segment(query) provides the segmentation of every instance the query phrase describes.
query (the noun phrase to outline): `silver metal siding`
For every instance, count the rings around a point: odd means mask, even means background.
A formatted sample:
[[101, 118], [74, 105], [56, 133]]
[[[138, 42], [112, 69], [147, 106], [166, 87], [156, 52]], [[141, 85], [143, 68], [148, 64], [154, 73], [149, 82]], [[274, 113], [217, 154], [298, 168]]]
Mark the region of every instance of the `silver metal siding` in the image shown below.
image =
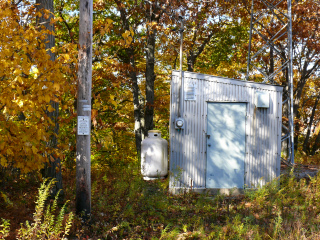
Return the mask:
[[[195, 73], [183, 72], [183, 76], [185, 83], [189, 81], [197, 83], [196, 97], [196, 101], [189, 100], [187, 101], [183, 100], [183, 108], [181, 112], [185, 122], [185, 129], [180, 131], [174, 129], [174, 120], [178, 117], [179, 77], [179, 72], [174, 71], [172, 76], [171, 91], [170, 118], [170, 169], [171, 173], [170, 184], [170, 188], [205, 188], [206, 170], [206, 150], [207, 108], [207, 102], [247, 102], [246, 137], [245, 182], [246, 187], [256, 187], [263, 184], [280, 175], [281, 127], [281, 117], [282, 87], [257, 83], [241, 81]], [[256, 91], [267, 91], [270, 95], [270, 107], [267, 109], [260, 108], [256, 109], [254, 104]]]

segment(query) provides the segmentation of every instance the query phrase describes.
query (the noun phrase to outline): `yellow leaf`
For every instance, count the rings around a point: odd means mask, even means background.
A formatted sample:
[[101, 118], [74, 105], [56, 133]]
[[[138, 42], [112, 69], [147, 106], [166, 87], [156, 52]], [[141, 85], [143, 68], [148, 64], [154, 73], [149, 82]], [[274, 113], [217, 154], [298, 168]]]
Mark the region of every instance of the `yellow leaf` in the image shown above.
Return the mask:
[[122, 34], [123, 38], [127, 38], [129, 36], [130, 32], [130, 31], [127, 30]]
[[108, 18], [107, 20], [106, 18], [107, 23], [109, 24], [113, 23], [113, 20]]
[[64, 54], [64, 57], [67, 62], [70, 58], [71, 57], [67, 54]]
[[130, 44], [133, 40], [131, 36], [130, 35], [127, 39], [127, 44]]
[[18, 101], [18, 103], [19, 107], [23, 107], [23, 103], [24, 105], [23, 101], [19, 100], [21, 101]]
[[16, 87], [18, 88], [16, 89], [18, 94], [21, 95], [22, 93], [21, 88], [20, 87]]
[[55, 109], [50, 105], [47, 109], [49, 112], [53, 112]]
[[57, 91], [59, 91], [60, 87], [61, 86], [57, 83], [54, 83], [53, 88]]
[[15, 75], [20, 75], [22, 71], [18, 68], [16, 68], [14, 72]]
[[39, 74], [39, 72], [38, 68], [34, 67], [32, 67], [32, 71], [35, 75]]
[[111, 100], [111, 103], [115, 106], [117, 106], [117, 102], [113, 100]]
[[14, 155], [11, 149], [9, 147], [6, 152], [7, 152], [7, 155]]
[[6, 159], [5, 158], [1, 158], [1, 164], [3, 167], [7, 167], [8, 164]]
[[35, 146], [32, 146], [32, 151], [35, 155], [36, 154], [38, 150], [37, 149]]
[[45, 100], [47, 103], [50, 102], [50, 96], [49, 95], [45, 95]]

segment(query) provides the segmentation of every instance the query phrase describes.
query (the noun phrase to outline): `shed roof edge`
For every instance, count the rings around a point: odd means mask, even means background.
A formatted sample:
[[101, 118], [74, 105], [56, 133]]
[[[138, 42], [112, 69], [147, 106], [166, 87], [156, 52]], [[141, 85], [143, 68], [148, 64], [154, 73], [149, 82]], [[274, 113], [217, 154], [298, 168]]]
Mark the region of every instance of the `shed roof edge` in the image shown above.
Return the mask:
[[[244, 86], [249, 85], [252, 87], [259, 88], [263, 88], [271, 90], [272, 89], [278, 91], [283, 92], [283, 86], [275, 84], [260, 83], [258, 82], [248, 81], [236, 79], [227, 78], [225, 77], [215, 76], [207, 74], [198, 73], [194, 72], [182, 71], [184, 77], [189, 77], [201, 79], [209, 81], [214, 80], [214, 79], [224, 83], [233, 83], [233, 84], [237, 83]], [[180, 76], [180, 71], [174, 70], [172, 72], [172, 76]]]

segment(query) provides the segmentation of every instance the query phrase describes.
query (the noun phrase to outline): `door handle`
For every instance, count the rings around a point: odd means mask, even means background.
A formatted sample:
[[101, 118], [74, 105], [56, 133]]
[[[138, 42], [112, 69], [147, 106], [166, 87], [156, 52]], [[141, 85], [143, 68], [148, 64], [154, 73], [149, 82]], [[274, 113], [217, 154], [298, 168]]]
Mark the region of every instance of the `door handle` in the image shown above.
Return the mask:
[[208, 147], [211, 147], [211, 144], [208, 144]]

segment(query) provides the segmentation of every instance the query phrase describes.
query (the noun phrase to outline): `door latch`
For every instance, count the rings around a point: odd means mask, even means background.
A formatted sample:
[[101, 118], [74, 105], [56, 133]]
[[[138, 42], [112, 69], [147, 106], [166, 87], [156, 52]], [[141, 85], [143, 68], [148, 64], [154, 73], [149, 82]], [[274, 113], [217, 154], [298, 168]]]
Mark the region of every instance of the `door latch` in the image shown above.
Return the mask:
[[206, 134], [208, 135], [206, 135], [208, 139], [210, 139], [210, 135]]

